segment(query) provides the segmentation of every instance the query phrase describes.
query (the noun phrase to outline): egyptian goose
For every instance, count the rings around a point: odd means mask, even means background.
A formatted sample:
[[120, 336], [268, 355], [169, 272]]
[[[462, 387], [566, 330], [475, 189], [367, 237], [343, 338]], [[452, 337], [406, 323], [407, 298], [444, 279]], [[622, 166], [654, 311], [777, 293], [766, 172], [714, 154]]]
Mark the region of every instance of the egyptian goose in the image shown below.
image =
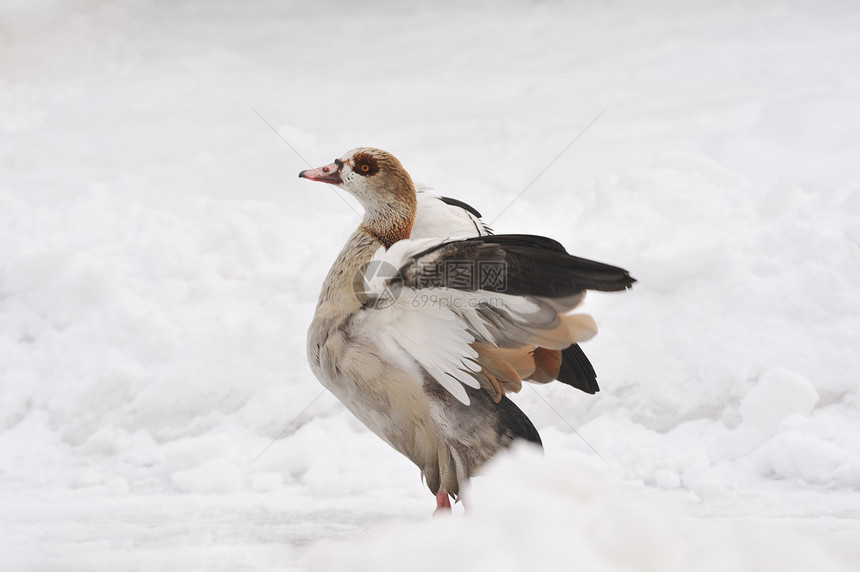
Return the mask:
[[462, 202], [417, 191], [410, 176], [395, 156], [375, 148], [356, 148], [327, 166], [302, 171], [298, 177], [335, 185], [351, 193], [363, 205], [365, 216], [342, 250], [325, 279], [308, 336], [308, 357], [315, 376], [368, 428], [417, 465], [440, 510], [450, 510], [449, 494], [456, 501], [465, 482], [494, 454], [518, 438], [541, 445], [539, 434], [525, 414], [504, 394], [520, 390], [522, 380], [541, 383], [557, 380], [591, 394], [599, 391], [594, 370], [577, 343], [596, 335], [596, 325], [589, 315], [572, 313], [588, 290], [622, 291], [636, 281], [623, 269], [569, 255], [558, 241], [532, 235], [492, 235], [476, 210]]

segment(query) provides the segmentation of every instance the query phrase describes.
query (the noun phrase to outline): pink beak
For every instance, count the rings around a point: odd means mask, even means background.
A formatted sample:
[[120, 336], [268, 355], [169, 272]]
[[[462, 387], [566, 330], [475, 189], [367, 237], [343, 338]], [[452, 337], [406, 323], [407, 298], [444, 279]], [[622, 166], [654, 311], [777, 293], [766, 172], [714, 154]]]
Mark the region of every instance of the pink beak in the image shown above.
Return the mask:
[[336, 185], [342, 184], [342, 180], [340, 174], [340, 167], [337, 162], [317, 168], [304, 170], [299, 173], [299, 177], [308, 179], [314, 181], [323, 182]]

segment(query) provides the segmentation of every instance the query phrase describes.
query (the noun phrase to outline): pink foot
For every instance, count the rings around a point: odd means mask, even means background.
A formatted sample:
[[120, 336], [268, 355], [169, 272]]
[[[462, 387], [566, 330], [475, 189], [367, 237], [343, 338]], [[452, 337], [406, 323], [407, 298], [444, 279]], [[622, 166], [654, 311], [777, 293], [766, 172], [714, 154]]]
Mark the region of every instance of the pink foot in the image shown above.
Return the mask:
[[449, 497], [447, 493], [444, 489], [440, 489], [436, 496], [437, 507], [434, 512], [434, 516], [435, 516], [441, 513], [450, 512], [451, 510], [451, 505]]

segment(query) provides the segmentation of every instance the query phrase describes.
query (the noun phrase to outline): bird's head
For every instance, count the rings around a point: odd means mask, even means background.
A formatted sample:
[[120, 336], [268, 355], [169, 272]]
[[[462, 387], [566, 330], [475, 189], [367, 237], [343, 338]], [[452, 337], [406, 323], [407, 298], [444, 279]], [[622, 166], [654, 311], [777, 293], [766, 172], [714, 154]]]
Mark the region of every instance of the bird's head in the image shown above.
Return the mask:
[[415, 189], [410, 177], [397, 158], [385, 151], [368, 147], [361, 147], [349, 151], [331, 164], [314, 169], [302, 170], [298, 177], [335, 185], [351, 193], [367, 211], [376, 211], [380, 208], [398, 202], [415, 203]]
[[[414, 219], [417, 201], [415, 188], [410, 176], [398, 159], [388, 152], [375, 148], [361, 147], [351, 150], [330, 164], [318, 168], [304, 170], [299, 173], [299, 177], [334, 185], [351, 193], [365, 209], [365, 218], [362, 226], [371, 231], [376, 236], [382, 234], [385, 239], [383, 243], [387, 244], [395, 235], [398, 239], [408, 237]], [[396, 227], [396, 232], [389, 230]]]

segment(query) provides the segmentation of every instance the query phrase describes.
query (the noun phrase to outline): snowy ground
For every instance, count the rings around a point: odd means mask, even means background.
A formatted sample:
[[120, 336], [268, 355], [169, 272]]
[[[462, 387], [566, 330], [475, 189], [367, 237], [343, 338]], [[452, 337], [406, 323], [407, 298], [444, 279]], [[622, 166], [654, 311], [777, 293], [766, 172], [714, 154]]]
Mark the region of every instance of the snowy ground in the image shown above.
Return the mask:
[[[565, 2], [405, 3], [9, 0], [0, 5], [0, 562], [1, 570], [218, 570], [447, 568], [510, 570], [575, 566], [584, 570], [848, 570], [860, 559], [860, 174], [860, 6], [855, 2]], [[313, 379], [304, 358], [304, 337], [323, 275], [357, 220], [355, 201], [295, 177], [307, 165], [256, 115], [258, 111], [314, 167], [362, 144], [396, 153], [416, 179], [477, 206], [499, 232], [535, 232], [557, 238], [578, 255], [622, 265], [641, 281], [629, 294], [592, 296], [588, 305], [602, 332], [584, 347], [598, 370], [602, 392], [594, 398], [563, 387], [526, 388], [516, 399], [545, 436], [545, 458], [524, 449], [502, 459], [474, 484], [469, 517], [430, 521], [433, 502], [414, 467], [365, 430]], [[600, 113], [599, 119], [517, 200], [513, 199]]]

